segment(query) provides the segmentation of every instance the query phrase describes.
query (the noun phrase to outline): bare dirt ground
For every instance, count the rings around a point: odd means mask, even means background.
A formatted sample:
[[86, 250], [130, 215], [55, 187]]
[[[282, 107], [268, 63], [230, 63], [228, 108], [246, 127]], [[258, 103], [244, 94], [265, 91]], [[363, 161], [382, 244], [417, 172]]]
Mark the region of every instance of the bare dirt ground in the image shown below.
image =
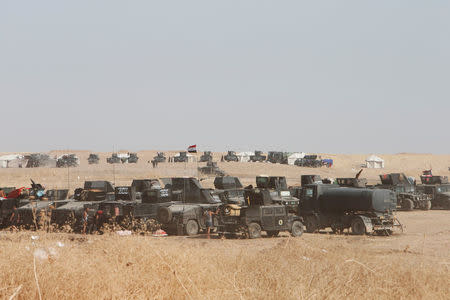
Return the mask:
[[[19, 299], [39, 298], [46, 299], [111, 299], [115, 298], [160, 299], [220, 299], [225, 298], [256, 299], [334, 299], [338, 298], [395, 299], [450, 299], [450, 211], [434, 210], [429, 211], [398, 212], [398, 217], [405, 227], [405, 232], [386, 237], [335, 235], [329, 233], [305, 234], [299, 238], [292, 238], [285, 234], [279, 237], [254, 240], [222, 240], [215, 238], [209, 240], [202, 236], [191, 238], [182, 237], [120, 236], [114, 233], [86, 236], [72, 234], [33, 232], [0, 232], [0, 298], [7, 299], [14, 295]], [[106, 153], [101, 153], [102, 163], [95, 166], [88, 166], [86, 160], [89, 152], [78, 152], [83, 165], [69, 170], [70, 189], [81, 186], [84, 180], [97, 179], [115, 180], [118, 185], [130, 185], [131, 179], [187, 175], [196, 176], [197, 164], [161, 164], [154, 170], [148, 162], [157, 151], [138, 152], [141, 159], [137, 165], [117, 165], [113, 167], [105, 163]], [[319, 174], [325, 177], [353, 176], [368, 155], [322, 155], [335, 159], [335, 167], [328, 169], [311, 169], [261, 163], [219, 163], [220, 167], [232, 175], [241, 176], [245, 184], [253, 183], [256, 174], [285, 175], [291, 185], [299, 184], [300, 174]], [[379, 155], [387, 162], [384, 170], [365, 170], [363, 174], [374, 184], [381, 172], [402, 172], [418, 178], [422, 169], [433, 167], [434, 174], [449, 175], [450, 156], [407, 154]], [[49, 187], [67, 188], [67, 169], [0, 169], [0, 185], [29, 186], [29, 177]], [[213, 180], [207, 179], [201, 182], [210, 187]]]

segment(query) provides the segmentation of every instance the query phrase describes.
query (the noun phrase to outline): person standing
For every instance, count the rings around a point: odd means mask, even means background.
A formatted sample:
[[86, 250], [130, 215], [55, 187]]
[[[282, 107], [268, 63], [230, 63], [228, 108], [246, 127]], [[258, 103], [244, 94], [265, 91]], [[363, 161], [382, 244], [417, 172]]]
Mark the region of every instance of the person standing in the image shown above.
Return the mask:
[[17, 229], [18, 225], [20, 221], [20, 219], [17, 207], [14, 204], [13, 209], [9, 220], [11, 225], [11, 229], [13, 230]]
[[207, 231], [207, 238], [210, 239], [210, 233], [211, 229], [213, 226], [213, 215], [215, 214], [212, 210], [208, 209], [205, 213], [205, 223]]
[[83, 212], [82, 217], [82, 223], [83, 227], [82, 232], [84, 234], [86, 234], [86, 232], [88, 225], [88, 220], [89, 216], [88, 211], [89, 213], [89, 209], [90, 208], [86, 207]]

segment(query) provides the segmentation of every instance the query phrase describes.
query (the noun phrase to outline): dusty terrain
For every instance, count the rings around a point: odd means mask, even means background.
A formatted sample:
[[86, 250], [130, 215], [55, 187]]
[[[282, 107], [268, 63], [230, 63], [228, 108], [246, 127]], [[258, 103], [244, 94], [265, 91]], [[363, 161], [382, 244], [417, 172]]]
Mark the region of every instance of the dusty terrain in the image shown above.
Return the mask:
[[[156, 238], [151, 236], [119, 236], [114, 233], [87, 236], [57, 233], [29, 232], [12, 233], [8, 231], [0, 231], [0, 297], [6, 299], [15, 294], [20, 299], [40, 298], [47, 299], [137, 298], [142, 299], [154, 298], [161, 299], [185, 298], [190, 299], [252, 298], [287, 299], [361, 298], [376, 299], [448, 299], [450, 292], [450, 211], [434, 210], [428, 211], [398, 212], [398, 217], [405, 227], [405, 232], [388, 237], [357, 237], [348, 235], [318, 234], [305, 234], [299, 238], [292, 238], [286, 235], [276, 238], [264, 238], [256, 240], [229, 240], [177, 237]], [[130, 184], [132, 178], [146, 178], [196, 174], [197, 164], [160, 164], [155, 170], [148, 162], [157, 151], [146, 151], [138, 153], [141, 159], [137, 165], [117, 165], [113, 167], [105, 163], [106, 153], [101, 154], [102, 164], [88, 166], [86, 160], [89, 152], [77, 152], [83, 165], [72, 169], [0, 169], [0, 185], [28, 186], [30, 177], [49, 187], [66, 188], [69, 181], [71, 190], [89, 179], [109, 179], [119, 185]], [[254, 176], [258, 174], [285, 175], [291, 185], [299, 184], [299, 175], [317, 173], [325, 177], [350, 176], [355, 174], [367, 155], [324, 155], [335, 160], [335, 167], [328, 169], [311, 169], [262, 163], [219, 163], [220, 167], [232, 175], [240, 176], [246, 184], [254, 183]], [[374, 183], [381, 172], [399, 171], [418, 178], [422, 169], [433, 167], [434, 174], [449, 175], [450, 155], [398, 154], [394, 155], [379, 155], [387, 162], [384, 170], [364, 170], [364, 176]], [[211, 186], [212, 180], [201, 181], [207, 186]]]

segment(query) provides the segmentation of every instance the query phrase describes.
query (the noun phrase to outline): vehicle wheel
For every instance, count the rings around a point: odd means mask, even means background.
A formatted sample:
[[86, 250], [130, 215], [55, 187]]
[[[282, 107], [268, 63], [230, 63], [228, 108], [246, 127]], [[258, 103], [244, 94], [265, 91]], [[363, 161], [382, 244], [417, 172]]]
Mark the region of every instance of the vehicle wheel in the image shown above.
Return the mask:
[[363, 221], [360, 217], [356, 217], [352, 220], [351, 225], [352, 235], [363, 235], [366, 233], [366, 229], [365, 225]]
[[199, 227], [197, 222], [194, 220], [188, 220], [188, 221], [185, 226], [185, 232], [188, 236], [192, 236], [197, 235], [199, 231]]
[[432, 205], [430, 200], [429, 200], [424, 203], [423, 208], [425, 210], [430, 210]]
[[304, 225], [299, 221], [294, 221], [292, 225], [291, 234], [294, 237], [300, 237], [303, 233], [304, 229]]
[[172, 219], [172, 212], [169, 207], [160, 207], [157, 212], [157, 220], [161, 223], [165, 224], [169, 223]]
[[404, 199], [402, 203], [402, 207], [404, 210], [408, 210], [409, 211], [414, 209], [414, 202], [410, 199]]
[[247, 231], [248, 229], [248, 236], [250, 239], [259, 238], [261, 237], [261, 228], [259, 224], [257, 223], [250, 223], [248, 226]]
[[279, 231], [277, 230], [273, 230], [275, 231], [266, 231], [268, 237], [275, 237], [279, 235]]
[[306, 232], [309, 233], [313, 233], [317, 231], [318, 231], [318, 226], [316, 218], [313, 216], [310, 216], [306, 217]]

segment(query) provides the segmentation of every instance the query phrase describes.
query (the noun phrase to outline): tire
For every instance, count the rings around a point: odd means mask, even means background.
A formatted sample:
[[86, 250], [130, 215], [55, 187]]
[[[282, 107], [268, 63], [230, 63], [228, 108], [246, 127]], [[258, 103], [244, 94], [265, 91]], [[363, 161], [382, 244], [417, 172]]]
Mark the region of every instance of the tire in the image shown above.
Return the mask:
[[331, 227], [333, 233], [336, 234], [342, 234], [344, 231], [344, 227], [340, 224], [332, 224]]
[[169, 223], [172, 219], [172, 212], [169, 207], [160, 207], [157, 212], [157, 219], [160, 223], [165, 224]]
[[430, 210], [432, 205], [430, 200], [429, 200], [425, 202], [423, 206], [423, 210]]
[[260, 238], [261, 236], [261, 228], [259, 224], [257, 223], [250, 223], [248, 226], [248, 237], [251, 239]]
[[186, 235], [191, 236], [197, 235], [199, 231], [199, 227], [198, 223], [194, 220], [188, 220], [188, 221], [185, 226], [185, 231]]
[[366, 229], [365, 225], [363, 221], [360, 217], [356, 217], [352, 220], [351, 225], [351, 230], [353, 235], [363, 235], [366, 233]]
[[279, 231], [277, 230], [273, 230], [275, 231], [268, 231], [266, 232], [268, 237], [275, 237], [279, 235]]
[[299, 237], [303, 234], [304, 230], [304, 225], [299, 221], [294, 221], [292, 225], [291, 231], [291, 235], [294, 237]]
[[414, 202], [410, 199], [404, 199], [402, 203], [402, 207], [405, 211], [406, 210], [410, 211], [414, 209]]
[[309, 233], [313, 233], [318, 231], [318, 226], [316, 218], [313, 216], [309, 216], [307, 217], [306, 218], [306, 232]]

